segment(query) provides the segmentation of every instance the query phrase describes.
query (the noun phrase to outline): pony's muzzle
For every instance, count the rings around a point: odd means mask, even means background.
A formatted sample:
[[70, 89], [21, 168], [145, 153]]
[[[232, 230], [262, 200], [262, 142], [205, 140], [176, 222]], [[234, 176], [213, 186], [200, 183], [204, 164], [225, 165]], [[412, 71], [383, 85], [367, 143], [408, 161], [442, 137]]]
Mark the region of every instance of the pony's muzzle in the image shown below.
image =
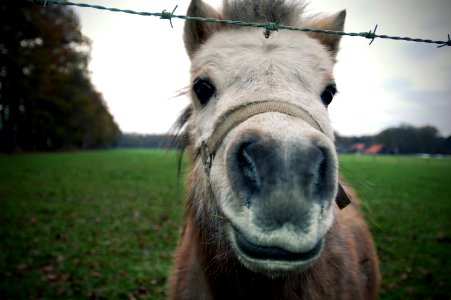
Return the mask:
[[293, 214], [303, 211], [301, 207], [311, 201], [330, 202], [334, 196], [331, 192], [335, 191], [334, 185], [336, 184], [335, 172], [336, 166], [332, 153], [333, 149], [329, 149], [313, 139], [307, 139], [291, 141], [278, 141], [262, 133], [255, 133], [245, 135], [233, 143], [226, 156], [227, 163], [227, 174], [233, 190], [237, 197], [242, 200], [243, 204], [249, 207], [257, 205], [265, 215], [267, 214], [273, 225], [281, 225], [287, 222], [291, 222], [298, 217]]

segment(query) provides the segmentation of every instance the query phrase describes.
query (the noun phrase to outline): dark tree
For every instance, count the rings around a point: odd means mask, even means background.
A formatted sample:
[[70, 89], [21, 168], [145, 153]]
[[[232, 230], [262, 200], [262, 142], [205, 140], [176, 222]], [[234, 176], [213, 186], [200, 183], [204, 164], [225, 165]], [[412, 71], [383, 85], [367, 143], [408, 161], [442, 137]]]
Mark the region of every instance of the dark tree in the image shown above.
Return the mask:
[[451, 155], [451, 136], [446, 137], [448, 138], [442, 140], [442, 143], [441, 148], [443, 152], [443, 154]]
[[390, 149], [390, 152], [403, 154], [424, 153], [428, 153], [433, 154], [442, 152], [442, 140], [437, 129], [431, 126], [426, 126], [418, 128], [407, 125], [400, 125], [402, 126], [389, 128], [375, 136], [375, 142], [383, 144], [385, 148]]
[[0, 150], [5, 151], [26, 150], [52, 150], [64, 148], [90, 148], [103, 146], [113, 143], [119, 135], [119, 129], [106, 107], [101, 96], [91, 84], [87, 68], [90, 52], [90, 41], [81, 34], [79, 20], [70, 7], [55, 5], [44, 7], [21, 0], [3, 0], [0, 5]]

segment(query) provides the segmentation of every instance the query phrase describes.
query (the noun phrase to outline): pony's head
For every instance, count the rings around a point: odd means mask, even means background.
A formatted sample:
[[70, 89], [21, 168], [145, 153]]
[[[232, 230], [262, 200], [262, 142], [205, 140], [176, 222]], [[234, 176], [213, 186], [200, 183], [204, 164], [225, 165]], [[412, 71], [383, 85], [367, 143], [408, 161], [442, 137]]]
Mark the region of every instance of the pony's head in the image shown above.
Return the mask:
[[[333, 222], [338, 183], [338, 169], [333, 130], [328, 117], [327, 108], [336, 91], [333, 72], [340, 36], [296, 31], [280, 30], [269, 35], [264, 29], [204, 22], [186, 21], [184, 39], [191, 62], [191, 105], [187, 112], [187, 129], [194, 159], [193, 181], [199, 184], [193, 188], [208, 187], [208, 192], [195, 192], [199, 195], [211, 194], [212, 197], [192, 197], [198, 200], [190, 204], [195, 215], [210, 218], [221, 218], [221, 228], [217, 229], [216, 238], [227, 242], [239, 261], [253, 271], [274, 275], [307, 268], [320, 256], [325, 236]], [[192, 0], [188, 12], [189, 16], [238, 20], [263, 23], [268, 22], [333, 30], [343, 30], [345, 10], [333, 16], [302, 19], [304, 4], [281, 0], [271, 1], [224, 1], [221, 12], [198, 0]]]

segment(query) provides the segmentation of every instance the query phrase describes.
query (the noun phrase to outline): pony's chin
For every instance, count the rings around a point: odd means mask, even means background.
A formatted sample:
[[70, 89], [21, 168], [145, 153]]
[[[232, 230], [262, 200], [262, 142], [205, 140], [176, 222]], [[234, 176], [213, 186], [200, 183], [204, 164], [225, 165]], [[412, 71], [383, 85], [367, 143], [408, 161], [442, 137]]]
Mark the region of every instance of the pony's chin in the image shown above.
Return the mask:
[[310, 250], [306, 252], [298, 253], [291, 252], [278, 247], [260, 246], [252, 243], [242, 234], [239, 231], [232, 229], [231, 236], [233, 247], [240, 262], [246, 267], [252, 271], [258, 273], [271, 277], [278, 277], [290, 274], [291, 273], [298, 273], [306, 271], [319, 257], [323, 248], [323, 238]]

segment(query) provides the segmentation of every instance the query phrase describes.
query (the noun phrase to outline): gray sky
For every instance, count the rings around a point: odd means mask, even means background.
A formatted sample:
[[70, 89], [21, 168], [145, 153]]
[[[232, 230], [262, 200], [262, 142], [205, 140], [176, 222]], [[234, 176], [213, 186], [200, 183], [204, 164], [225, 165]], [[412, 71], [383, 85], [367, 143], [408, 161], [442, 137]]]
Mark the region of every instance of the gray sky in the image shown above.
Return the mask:
[[[451, 135], [451, 47], [436, 48], [436, 45], [377, 39], [369, 46], [369, 41], [363, 38], [343, 37], [335, 71], [337, 85], [340, 92], [328, 108], [335, 130], [343, 135], [374, 134], [388, 127], [408, 123], [416, 126], [435, 125], [443, 135]], [[102, 11], [89, 8], [74, 8], [81, 20], [82, 32], [92, 40], [93, 44], [90, 68], [94, 85], [103, 94], [110, 111], [123, 132], [150, 133], [166, 133], [188, 101], [185, 97], [172, 98], [181, 89], [189, 85], [189, 60], [185, 53], [182, 38], [183, 20], [173, 19], [171, 28], [168, 20]], [[445, 41], [451, 30], [451, 0], [435, 0], [431, 1], [409, 0], [388, 1], [350, 0], [335, 1], [319, 0], [312, 1], [308, 8], [308, 14], [321, 12], [332, 13], [343, 9], [347, 9], [346, 31], [353, 32], [368, 31], [378, 24], [377, 34], [406, 36]], [[149, 12], [171, 11], [178, 4], [176, 14], [185, 14], [189, 0], [135, 0], [131, 1], [109, 0], [76, 1], [79, 2]], [[207, 0], [214, 6], [218, 6], [221, 0]]]

